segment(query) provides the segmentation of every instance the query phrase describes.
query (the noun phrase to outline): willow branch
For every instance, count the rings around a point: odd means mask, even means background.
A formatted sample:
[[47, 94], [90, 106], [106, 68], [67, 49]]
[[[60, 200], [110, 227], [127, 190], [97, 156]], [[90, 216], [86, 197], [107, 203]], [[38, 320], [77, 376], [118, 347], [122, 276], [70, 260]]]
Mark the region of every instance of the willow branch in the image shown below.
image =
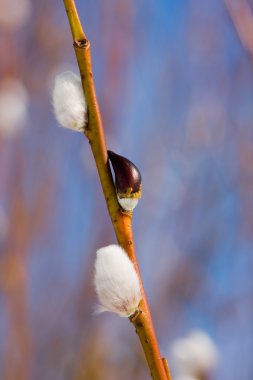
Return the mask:
[[245, 0], [240, 0], [239, 2], [234, 0], [224, 0], [225, 5], [230, 16], [233, 24], [240, 40], [243, 46], [248, 52], [251, 56], [251, 60], [253, 57], [253, 14], [248, 2]]
[[166, 360], [162, 360], [159, 350], [150, 312], [139, 270], [135, 252], [132, 228], [132, 214], [123, 212], [120, 207], [117, 200], [114, 184], [109, 166], [103, 126], [97, 101], [92, 71], [90, 49], [90, 44], [84, 33], [79, 19], [74, 0], [63, 0], [66, 10], [74, 42], [74, 48], [80, 72], [85, 97], [88, 109], [88, 124], [85, 130], [85, 134], [89, 141], [93, 153], [105, 199], [119, 245], [123, 247], [134, 264], [139, 277], [142, 289], [142, 300], [140, 304], [140, 313], [130, 320], [134, 325], [142, 346], [150, 369], [151, 375], [154, 380], [171, 380], [171, 378]]

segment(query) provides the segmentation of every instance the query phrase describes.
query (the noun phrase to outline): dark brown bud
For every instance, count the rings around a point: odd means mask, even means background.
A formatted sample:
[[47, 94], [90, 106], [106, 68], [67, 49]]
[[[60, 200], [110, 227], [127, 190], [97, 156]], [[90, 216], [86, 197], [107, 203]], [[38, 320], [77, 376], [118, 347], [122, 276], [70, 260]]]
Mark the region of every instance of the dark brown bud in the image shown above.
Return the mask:
[[141, 198], [141, 181], [142, 183], [141, 175], [138, 169], [130, 160], [111, 151], [108, 151], [108, 156], [113, 168], [115, 176], [115, 182], [118, 198]]

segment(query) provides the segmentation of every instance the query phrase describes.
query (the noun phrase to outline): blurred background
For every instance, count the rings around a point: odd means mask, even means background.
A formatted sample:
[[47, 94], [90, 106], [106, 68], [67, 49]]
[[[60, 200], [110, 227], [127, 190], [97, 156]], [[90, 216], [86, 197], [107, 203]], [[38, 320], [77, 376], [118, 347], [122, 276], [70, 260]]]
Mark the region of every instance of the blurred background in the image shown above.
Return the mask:
[[[91, 42], [94, 75], [108, 146], [112, 150], [129, 158], [139, 167], [143, 178], [143, 197], [135, 211], [133, 219], [137, 253], [162, 353], [174, 369], [169, 349], [174, 339], [184, 336], [192, 329], [202, 329], [210, 335], [218, 347], [220, 360], [217, 368], [209, 377], [214, 380], [252, 380], [253, 316], [252, 248], [253, 244], [253, 0], [206, 0], [172, 1], [78, 0], [77, 5], [87, 36]], [[92, 314], [97, 301], [93, 288], [93, 268], [96, 249], [115, 242], [115, 236], [108, 216], [89, 145], [83, 135], [58, 127], [52, 112], [51, 95], [55, 74], [65, 70], [78, 72], [69, 28], [62, 1], [38, 0], [0, 0], [0, 300], [0, 380], [99, 380], [130, 379], [147, 380], [150, 376], [137, 338], [129, 321], [108, 313], [96, 317]]]

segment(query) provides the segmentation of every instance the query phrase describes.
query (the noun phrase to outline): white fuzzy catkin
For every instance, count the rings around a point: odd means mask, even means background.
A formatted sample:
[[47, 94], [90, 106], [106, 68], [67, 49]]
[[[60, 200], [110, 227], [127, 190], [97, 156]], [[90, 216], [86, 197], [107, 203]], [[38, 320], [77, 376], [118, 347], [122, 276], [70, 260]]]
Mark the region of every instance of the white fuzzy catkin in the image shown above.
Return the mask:
[[0, 5], [1, 3], [0, 22], [0, 28], [3, 28], [9, 31], [15, 31], [24, 26], [28, 21], [31, 14], [32, 8], [32, 2], [29, 0], [1, 0]]
[[173, 380], [199, 380], [198, 377], [193, 376], [185, 374], [180, 374], [182, 375], [175, 376], [174, 375]]
[[4, 137], [11, 137], [16, 135], [20, 133], [24, 128], [27, 122], [28, 112], [28, 107], [29, 99], [28, 94], [22, 82], [15, 78], [5, 78], [0, 84], [0, 134]]
[[79, 132], [83, 132], [85, 128], [87, 121], [87, 106], [83, 92], [81, 81], [80, 77], [70, 71], [66, 71], [56, 76], [55, 81], [53, 92], [53, 101], [54, 113], [57, 120], [62, 127], [68, 128]]
[[129, 317], [135, 313], [138, 308], [139, 303], [141, 299], [141, 292], [139, 280], [133, 264], [123, 249], [117, 245], [112, 245], [98, 249], [95, 264], [95, 288], [100, 304], [98, 311], [100, 312], [107, 311], [114, 312], [123, 317]]
[[172, 346], [172, 357], [174, 360], [174, 365], [177, 373], [181, 375], [193, 376], [197, 377], [199, 373], [206, 374], [210, 371], [216, 367], [218, 359], [218, 351], [215, 344], [212, 340], [204, 331], [200, 330], [194, 330], [185, 338], [175, 340]]
[[117, 198], [120, 205], [124, 210], [129, 211], [133, 211], [133, 209], [137, 206], [138, 202], [138, 199], [134, 198], [120, 198], [117, 194]]

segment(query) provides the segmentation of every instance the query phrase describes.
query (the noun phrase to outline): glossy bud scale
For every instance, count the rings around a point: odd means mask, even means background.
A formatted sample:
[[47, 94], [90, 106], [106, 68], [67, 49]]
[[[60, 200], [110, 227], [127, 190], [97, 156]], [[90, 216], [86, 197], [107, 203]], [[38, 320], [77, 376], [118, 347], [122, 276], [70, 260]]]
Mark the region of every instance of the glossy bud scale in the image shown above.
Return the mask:
[[141, 179], [141, 175], [138, 169], [130, 160], [111, 151], [108, 151], [108, 156], [114, 171], [115, 177], [115, 183], [117, 194], [118, 200], [122, 208], [128, 211], [132, 211], [137, 204], [138, 200], [141, 196], [141, 185], [142, 181]]

